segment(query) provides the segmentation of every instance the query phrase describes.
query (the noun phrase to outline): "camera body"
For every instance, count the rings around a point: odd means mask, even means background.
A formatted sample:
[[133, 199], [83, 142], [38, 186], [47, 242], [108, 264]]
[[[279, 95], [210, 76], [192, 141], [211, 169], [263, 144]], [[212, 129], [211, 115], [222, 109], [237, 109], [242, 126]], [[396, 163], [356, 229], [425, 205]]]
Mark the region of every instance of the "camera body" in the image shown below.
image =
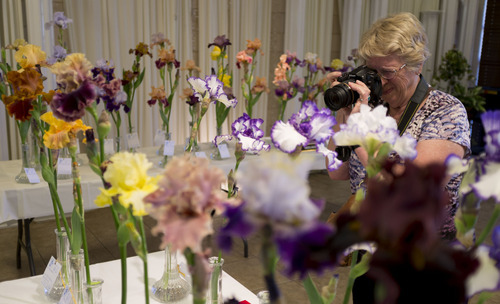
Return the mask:
[[340, 84], [326, 90], [324, 94], [324, 100], [327, 107], [333, 111], [337, 111], [341, 108], [354, 104], [359, 97], [359, 94], [351, 89], [348, 84], [350, 82], [354, 82], [359, 80], [365, 84], [370, 90], [370, 96], [369, 103], [374, 106], [375, 106], [381, 103], [380, 98], [382, 91], [382, 85], [380, 77], [376, 70], [370, 69], [366, 65], [362, 65], [351, 71], [342, 74], [337, 80]]

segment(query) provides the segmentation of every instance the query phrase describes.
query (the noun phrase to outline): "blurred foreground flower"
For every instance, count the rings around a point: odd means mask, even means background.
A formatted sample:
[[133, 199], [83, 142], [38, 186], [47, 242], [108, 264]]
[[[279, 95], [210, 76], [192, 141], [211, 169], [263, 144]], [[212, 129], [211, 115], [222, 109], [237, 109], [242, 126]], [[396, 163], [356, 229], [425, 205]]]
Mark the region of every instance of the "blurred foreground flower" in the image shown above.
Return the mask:
[[[229, 250], [232, 244], [231, 237], [236, 236], [245, 238], [258, 231], [262, 232], [263, 237], [261, 250], [265, 281], [270, 294], [271, 303], [278, 303], [280, 299], [279, 291], [275, 281], [275, 268], [279, 252], [289, 273], [297, 271], [304, 275], [307, 270], [302, 263], [296, 264], [298, 260], [289, 251], [291, 243], [295, 244], [297, 249], [302, 248], [306, 243], [323, 244], [325, 235], [333, 230], [331, 226], [319, 222], [318, 217], [321, 211], [323, 202], [310, 200], [310, 189], [307, 183], [307, 177], [313, 160], [303, 154], [296, 158], [291, 158], [281, 153], [272, 151], [262, 155], [260, 161], [242, 168], [236, 173], [236, 179], [242, 188], [238, 195], [243, 201], [241, 205], [227, 208], [225, 214], [228, 219], [226, 226], [221, 229], [218, 239], [219, 246], [225, 250]], [[314, 235], [314, 238], [308, 238], [303, 235]], [[321, 268], [325, 266], [316, 264], [317, 268]]]
[[209, 272], [208, 267], [208, 261], [202, 249], [202, 239], [213, 232], [211, 212], [220, 213], [227, 202], [225, 194], [220, 189], [221, 184], [225, 179], [223, 171], [219, 168], [210, 166], [208, 159], [193, 157], [188, 153], [181, 157], [173, 157], [166, 165], [162, 176], [158, 183], [158, 189], [143, 200], [150, 205], [149, 210], [151, 216], [157, 220], [157, 224], [153, 229], [153, 233], [163, 233], [161, 247], [171, 246], [173, 253], [177, 250], [184, 252], [193, 278], [193, 296], [195, 303], [205, 298]]

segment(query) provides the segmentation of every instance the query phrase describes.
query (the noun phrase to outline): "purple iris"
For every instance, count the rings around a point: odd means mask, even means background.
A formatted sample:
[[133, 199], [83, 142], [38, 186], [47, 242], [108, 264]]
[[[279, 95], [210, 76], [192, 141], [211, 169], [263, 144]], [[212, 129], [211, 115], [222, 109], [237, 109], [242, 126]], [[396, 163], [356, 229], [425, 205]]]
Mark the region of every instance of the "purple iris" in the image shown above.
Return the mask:
[[54, 20], [46, 23], [45, 26], [46, 29], [48, 29], [53, 26], [55, 25], [63, 29], [67, 29], [68, 25], [69, 24], [73, 22], [73, 20], [66, 17], [63, 12], [55, 12], [53, 18], [54, 16]]
[[299, 276], [302, 280], [309, 271], [314, 271], [320, 273], [325, 269], [335, 266], [336, 257], [330, 258], [317, 258], [325, 254], [325, 245], [334, 232], [334, 226], [323, 223], [315, 223], [306, 229], [299, 231], [294, 235], [278, 236], [276, 239], [281, 260], [285, 267], [285, 271], [288, 276], [291, 276], [295, 273], [299, 273]]
[[63, 61], [67, 55], [67, 52], [65, 48], [59, 45], [57, 45], [54, 47], [54, 51], [53, 56], [47, 59], [47, 63], [49, 64], [53, 64], [58, 61]]
[[217, 46], [223, 50], [225, 50], [226, 46], [231, 45], [231, 43], [228, 38], [225, 37], [225, 35], [218, 35], [214, 40], [214, 42], [209, 44], [208, 47], [209, 48], [212, 46]]
[[245, 202], [244, 202], [238, 206], [227, 206], [224, 212], [224, 215], [227, 219], [226, 225], [219, 232], [217, 241], [219, 246], [222, 250], [229, 251], [232, 246], [232, 238], [233, 236], [246, 238], [256, 231], [258, 226], [252, 222], [245, 209]]
[[232, 134], [237, 137], [239, 134], [256, 139], [259, 139], [263, 137], [264, 133], [260, 127], [263, 123], [263, 119], [251, 119], [247, 113], [243, 113], [242, 116], [235, 120], [231, 126], [232, 130]]
[[485, 150], [488, 160], [499, 162], [500, 160], [500, 109], [495, 111], [488, 111], [482, 114], [481, 118], [485, 132], [485, 142], [486, 140]]
[[55, 94], [51, 103], [50, 102], [50, 106], [54, 114], [54, 116], [65, 121], [70, 122], [80, 119], [84, 116], [86, 107], [92, 104], [92, 103], [96, 97], [96, 92], [93, 84], [89, 81], [85, 81], [79, 88], [67, 94], [61, 93]]

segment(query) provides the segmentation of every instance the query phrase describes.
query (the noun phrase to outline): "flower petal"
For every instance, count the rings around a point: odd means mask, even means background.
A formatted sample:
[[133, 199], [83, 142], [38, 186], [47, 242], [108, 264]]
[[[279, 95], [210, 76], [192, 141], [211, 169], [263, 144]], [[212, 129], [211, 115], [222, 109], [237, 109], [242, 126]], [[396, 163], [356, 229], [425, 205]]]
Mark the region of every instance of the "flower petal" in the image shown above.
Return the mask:
[[301, 146], [307, 144], [308, 140], [305, 136], [301, 135], [292, 125], [288, 123], [284, 123], [281, 121], [277, 121], [273, 126], [271, 132], [271, 138], [275, 147], [286, 153], [290, 153], [294, 152], [299, 145]]

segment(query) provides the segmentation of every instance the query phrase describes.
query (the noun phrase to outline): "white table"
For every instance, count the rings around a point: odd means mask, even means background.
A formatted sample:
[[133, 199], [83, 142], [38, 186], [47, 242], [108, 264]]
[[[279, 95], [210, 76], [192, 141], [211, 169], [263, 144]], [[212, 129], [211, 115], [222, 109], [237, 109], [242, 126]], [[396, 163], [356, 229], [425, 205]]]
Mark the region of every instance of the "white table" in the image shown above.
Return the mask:
[[[30, 303], [37, 304], [50, 303], [44, 294], [43, 288], [41, 284], [41, 275], [21, 279], [1, 282], [0, 283], [0, 303], [19, 304], [26, 304]], [[96, 278], [98, 277], [104, 279], [103, 290], [103, 303], [107, 304], [120, 303], [121, 297], [121, 272], [119, 259], [113, 261], [91, 265], [91, 275]], [[143, 276], [143, 265], [142, 261], [136, 256], [127, 259], [127, 303], [145, 303]], [[222, 291], [224, 299], [228, 299], [233, 297], [240, 301], [245, 300], [252, 304], [259, 304], [257, 296], [225, 272], [223, 272], [222, 283]], [[157, 252], [148, 254], [148, 273], [150, 286], [162, 276], [164, 261], [164, 251]], [[150, 303], [157, 303], [154, 299], [150, 298]], [[181, 269], [184, 263], [181, 262]], [[179, 261], [183, 260], [179, 257]]]

